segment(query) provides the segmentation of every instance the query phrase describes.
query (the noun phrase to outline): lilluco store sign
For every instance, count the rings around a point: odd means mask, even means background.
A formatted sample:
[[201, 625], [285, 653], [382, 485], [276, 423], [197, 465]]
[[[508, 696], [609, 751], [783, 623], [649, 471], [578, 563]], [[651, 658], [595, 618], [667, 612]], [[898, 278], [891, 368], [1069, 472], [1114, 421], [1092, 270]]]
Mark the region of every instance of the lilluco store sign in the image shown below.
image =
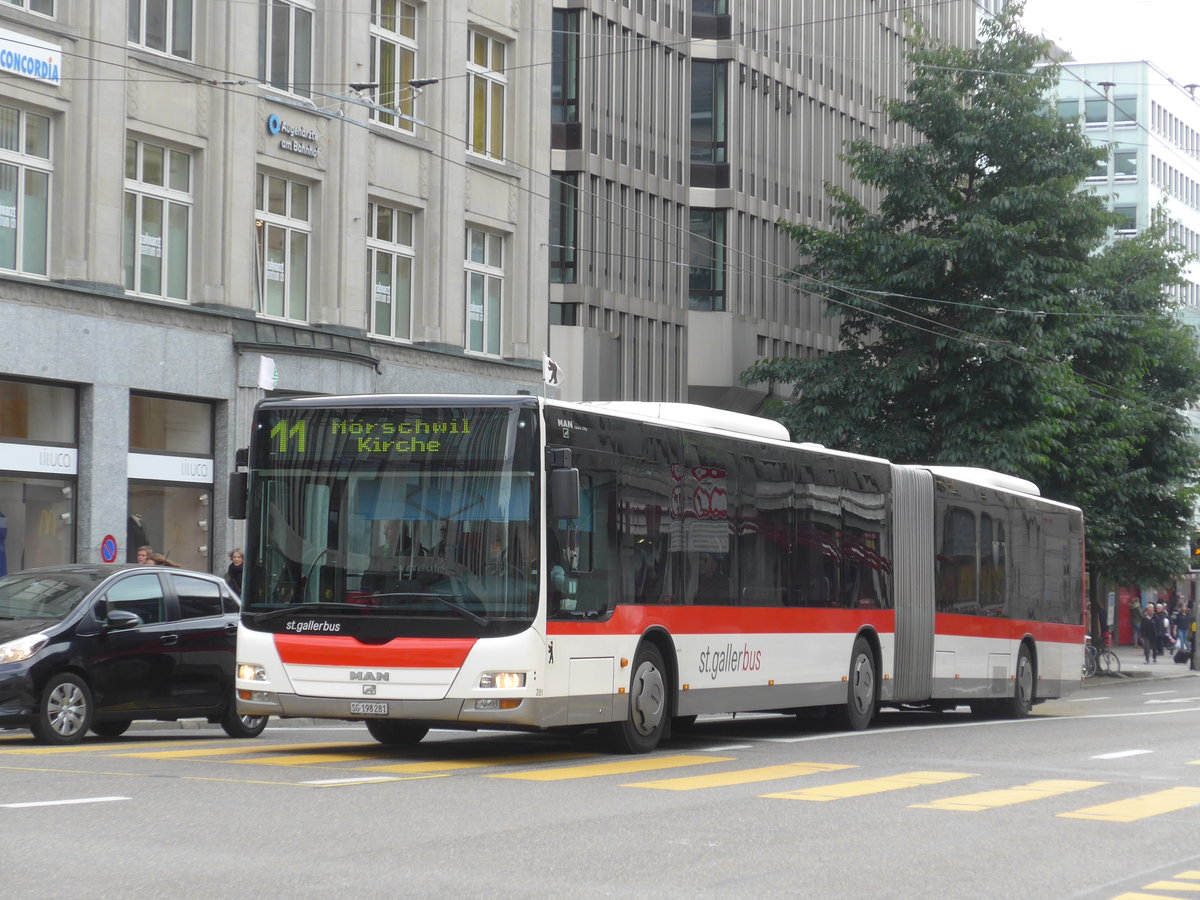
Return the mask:
[[315, 159], [319, 156], [319, 137], [315, 130], [287, 123], [276, 114], [272, 114], [267, 117], [266, 126], [268, 133], [273, 137], [278, 136], [280, 149]]

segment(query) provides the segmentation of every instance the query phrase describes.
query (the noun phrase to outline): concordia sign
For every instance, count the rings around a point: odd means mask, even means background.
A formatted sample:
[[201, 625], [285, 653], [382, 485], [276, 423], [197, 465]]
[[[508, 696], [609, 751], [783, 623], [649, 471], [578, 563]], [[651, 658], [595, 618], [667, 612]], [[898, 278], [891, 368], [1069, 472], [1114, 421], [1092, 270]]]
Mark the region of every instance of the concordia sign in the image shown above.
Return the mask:
[[58, 86], [61, 82], [62, 47], [17, 33], [0, 29], [0, 72], [8, 73], [32, 79], [40, 82]]

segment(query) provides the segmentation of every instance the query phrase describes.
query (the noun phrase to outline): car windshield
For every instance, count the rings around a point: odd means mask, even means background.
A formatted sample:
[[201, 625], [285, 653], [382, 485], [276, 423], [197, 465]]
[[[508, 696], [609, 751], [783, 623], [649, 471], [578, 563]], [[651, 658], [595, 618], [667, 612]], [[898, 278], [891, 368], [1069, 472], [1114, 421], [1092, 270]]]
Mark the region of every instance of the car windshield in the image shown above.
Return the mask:
[[0, 578], [0, 619], [43, 619], [49, 621], [60, 620], [73, 610], [81, 599], [99, 583], [99, 579], [77, 574], [32, 572], [14, 574]]

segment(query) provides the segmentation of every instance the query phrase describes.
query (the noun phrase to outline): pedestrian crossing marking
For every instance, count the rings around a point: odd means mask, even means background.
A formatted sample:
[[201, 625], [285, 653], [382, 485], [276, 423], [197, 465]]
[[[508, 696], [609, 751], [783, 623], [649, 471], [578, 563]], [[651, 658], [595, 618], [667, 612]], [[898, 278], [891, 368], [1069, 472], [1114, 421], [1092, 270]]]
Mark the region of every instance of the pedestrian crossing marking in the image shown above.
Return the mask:
[[536, 781], [557, 781], [641, 772], [733, 761], [733, 758], [693, 755], [675, 755], [660, 757], [647, 757], [586, 765], [540, 770], [531, 772], [490, 774], [484, 777], [514, 779]]
[[480, 758], [460, 760], [424, 761], [383, 765], [356, 767], [356, 771], [382, 772], [400, 774], [419, 774], [433, 772], [443, 772], [509, 765], [528, 765], [546, 762], [554, 762], [594, 758], [596, 753], [560, 753], [532, 754], [506, 757]]
[[987, 791], [945, 798], [922, 804], [911, 804], [909, 808], [921, 808], [958, 811], [981, 811], [1028, 802], [1104, 785], [1107, 782], [1062, 780], [1044, 780], [1010, 788]]
[[1192, 787], [1177, 787], [1128, 799], [1086, 808], [1067, 813], [1059, 813], [1058, 817], [1127, 823], [1200, 805], [1200, 788]]
[[823, 802], [921, 786], [942, 783], [977, 776], [973, 773], [963, 773], [928, 771], [917, 771], [891, 776], [777, 793], [760, 795], [769, 798], [804, 800]]
[[817, 773], [856, 768], [858, 766], [835, 764], [798, 762], [794, 763], [692, 776], [626, 784], [621, 786], [628, 787], [683, 791], [746, 784], [796, 777]]

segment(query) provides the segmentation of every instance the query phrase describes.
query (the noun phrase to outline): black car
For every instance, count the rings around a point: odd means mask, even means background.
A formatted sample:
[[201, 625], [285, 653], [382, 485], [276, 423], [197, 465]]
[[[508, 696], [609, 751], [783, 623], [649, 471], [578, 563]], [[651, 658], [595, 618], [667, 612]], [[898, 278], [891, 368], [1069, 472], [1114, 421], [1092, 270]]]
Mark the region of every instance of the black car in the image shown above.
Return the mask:
[[79, 564], [27, 570], [0, 578], [0, 728], [26, 726], [43, 743], [69, 744], [81, 741], [88, 729], [106, 738], [120, 735], [136, 720], [206, 717], [234, 737], [256, 737], [265, 728], [267, 717], [239, 716], [234, 698], [234, 676], [239, 602], [221, 578], [204, 573], [155, 566]]

